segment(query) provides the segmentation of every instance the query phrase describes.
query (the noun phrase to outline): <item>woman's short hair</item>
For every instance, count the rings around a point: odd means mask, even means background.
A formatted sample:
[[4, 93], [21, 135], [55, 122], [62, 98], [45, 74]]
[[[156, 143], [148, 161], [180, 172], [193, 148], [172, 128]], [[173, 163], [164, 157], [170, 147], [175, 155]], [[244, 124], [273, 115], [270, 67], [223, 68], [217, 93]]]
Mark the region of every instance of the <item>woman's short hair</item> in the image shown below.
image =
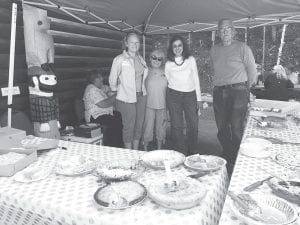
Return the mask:
[[272, 72], [275, 73], [278, 79], [287, 79], [286, 71], [285, 70], [283, 66], [281, 65], [275, 65], [273, 68]]
[[136, 36], [140, 41], [141, 37], [137, 32], [133, 31], [132, 31], [128, 33], [127, 33], [124, 38], [123, 41], [122, 45], [122, 49], [127, 50], [126, 44], [129, 38], [129, 37], [134, 36]]
[[88, 74], [87, 79], [88, 83], [93, 84], [94, 84], [95, 80], [100, 77], [104, 77], [103, 75], [103, 71], [100, 69], [93, 69], [95, 70], [91, 70]]
[[180, 40], [181, 41], [183, 46], [183, 50], [182, 54], [183, 60], [184, 60], [190, 57], [190, 53], [186, 42], [182, 36], [178, 35], [174, 35], [171, 39], [169, 43], [169, 45], [167, 51], [167, 57], [170, 61], [174, 61], [175, 60], [175, 56], [173, 50], [173, 43], [178, 40]]

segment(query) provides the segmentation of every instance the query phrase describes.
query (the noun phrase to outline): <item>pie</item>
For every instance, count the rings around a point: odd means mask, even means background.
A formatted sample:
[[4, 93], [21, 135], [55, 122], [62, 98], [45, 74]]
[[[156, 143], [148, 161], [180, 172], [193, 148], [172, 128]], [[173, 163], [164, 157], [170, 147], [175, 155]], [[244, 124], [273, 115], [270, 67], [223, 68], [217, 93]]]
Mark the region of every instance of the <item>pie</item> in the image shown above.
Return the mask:
[[186, 158], [185, 165], [190, 168], [193, 169], [203, 171], [214, 171], [220, 169], [226, 162], [224, 159], [216, 156], [210, 155], [204, 155], [194, 154], [196, 155], [192, 155]]
[[158, 204], [167, 208], [176, 209], [185, 209], [193, 207], [199, 204], [202, 199], [205, 195], [206, 191], [205, 187], [198, 181], [194, 179], [186, 177], [187, 178], [182, 178], [177, 180], [170, 184], [166, 183], [162, 180], [156, 184], [150, 185], [148, 191], [149, 197], [153, 199]]
[[132, 181], [124, 181], [122, 182], [117, 182], [111, 183], [102, 187], [98, 189], [94, 195], [94, 198], [96, 202], [102, 206], [114, 209], [120, 209], [129, 207], [140, 202], [146, 197], [147, 193], [147, 192], [144, 186], [136, 182]]

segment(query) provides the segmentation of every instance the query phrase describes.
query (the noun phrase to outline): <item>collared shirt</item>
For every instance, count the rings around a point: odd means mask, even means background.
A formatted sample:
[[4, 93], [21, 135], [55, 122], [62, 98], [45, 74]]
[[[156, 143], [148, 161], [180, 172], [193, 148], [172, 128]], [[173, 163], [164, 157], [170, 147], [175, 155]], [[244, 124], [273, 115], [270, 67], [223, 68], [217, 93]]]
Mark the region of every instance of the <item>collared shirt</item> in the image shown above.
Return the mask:
[[95, 119], [100, 116], [109, 114], [112, 115], [113, 113], [113, 107], [102, 108], [97, 105], [97, 103], [108, 98], [107, 93], [106, 95], [105, 89], [107, 89], [105, 85], [103, 88], [104, 89], [100, 89], [93, 84], [89, 84], [86, 88], [84, 94], [83, 99], [85, 107], [85, 118], [86, 122], [90, 122], [91, 116]]
[[254, 57], [250, 48], [244, 43], [238, 41], [234, 41], [231, 45], [227, 46], [223, 46], [221, 43], [216, 45], [211, 49], [210, 54], [212, 60], [214, 72], [213, 81], [214, 86], [220, 86], [224, 85], [244, 82], [248, 81], [249, 86], [256, 82], [257, 73], [255, 61]]
[[[138, 89], [136, 87], [136, 80], [134, 61], [128, 54], [125, 50], [123, 53], [114, 58], [111, 69], [110, 73], [109, 80], [110, 87], [112, 91], [117, 91], [116, 99], [128, 103], [135, 103], [137, 100], [136, 93]], [[141, 92], [142, 90], [143, 95], [146, 95], [145, 80], [147, 76], [148, 70], [146, 63], [140, 55], [137, 55], [144, 69], [143, 72], [142, 87]]]
[[196, 91], [197, 101], [201, 101], [201, 95], [200, 84], [196, 62], [194, 57], [190, 56], [189, 58], [185, 60], [183, 64], [179, 66], [174, 63], [176, 62], [167, 61], [165, 65], [165, 74], [168, 81], [168, 87], [177, 91], [186, 92]]

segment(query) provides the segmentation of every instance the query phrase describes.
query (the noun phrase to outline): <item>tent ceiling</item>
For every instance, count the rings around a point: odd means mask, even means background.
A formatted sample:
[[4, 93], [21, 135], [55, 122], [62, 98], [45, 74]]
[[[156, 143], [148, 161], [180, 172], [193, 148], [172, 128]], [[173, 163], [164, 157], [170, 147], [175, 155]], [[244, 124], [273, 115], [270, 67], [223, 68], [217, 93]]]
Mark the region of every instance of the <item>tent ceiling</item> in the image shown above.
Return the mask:
[[193, 32], [216, 29], [216, 24], [219, 19], [224, 18], [231, 18], [235, 20], [235, 26], [242, 28], [251, 28], [259, 26], [276, 24], [281, 23], [300, 23], [300, 0], [23, 0], [24, 4], [29, 4], [51, 9], [59, 10], [67, 14], [84, 23], [109, 26], [122, 31], [126, 31], [132, 29], [149, 34], [156, 34], [177, 32]]

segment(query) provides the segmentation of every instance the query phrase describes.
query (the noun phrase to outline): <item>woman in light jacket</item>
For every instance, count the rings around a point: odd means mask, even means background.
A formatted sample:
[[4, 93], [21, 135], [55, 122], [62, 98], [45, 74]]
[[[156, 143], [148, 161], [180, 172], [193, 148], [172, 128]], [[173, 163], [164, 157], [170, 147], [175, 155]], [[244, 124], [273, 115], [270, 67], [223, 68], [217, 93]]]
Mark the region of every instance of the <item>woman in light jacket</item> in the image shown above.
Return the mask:
[[144, 118], [146, 102], [146, 96], [145, 81], [148, 69], [145, 62], [139, 53], [140, 43], [140, 38], [138, 34], [132, 32], [127, 34], [124, 40], [126, 48], [123, 53], [114, 58], [110, 73], [109, 80], [111, 90], [117, 92], [116, 101], [116, 110], [120, 112], [122, 116], [123, 130], [123, 137], [125, 148], [132, 149], [138, 149], [143, 127]]

